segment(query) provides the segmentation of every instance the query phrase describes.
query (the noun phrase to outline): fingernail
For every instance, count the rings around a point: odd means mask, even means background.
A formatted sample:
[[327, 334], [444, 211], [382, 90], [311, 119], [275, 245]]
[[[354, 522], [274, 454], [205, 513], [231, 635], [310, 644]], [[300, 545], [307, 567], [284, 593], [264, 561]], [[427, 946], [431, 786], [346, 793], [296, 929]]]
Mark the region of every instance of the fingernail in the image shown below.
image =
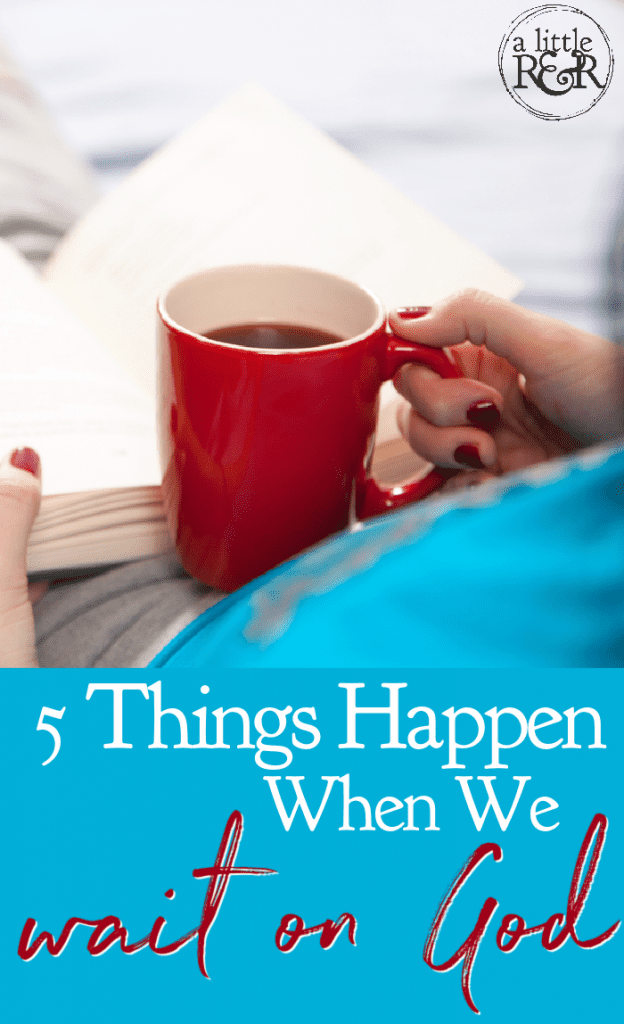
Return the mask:
[[424, 316], [430, 312], [432, 307], [428, 306], [415, 306], [413, 307], [401, 307], [396, 309], [395, 312], [400, 319], [407, 320], [417, 319]]
[[481, 460], [477, 446], [470, 444], [465, 444], [457, 447], [454, 453], [454, 458], [457, 463], [466, 467], [476, 469], [485, 468]]
[[489, 401], [484, 401], [480, 402], [475, 402], [469, 406], [466, 412], [467, 419], [475, 426], [488, 431], [493, 430], [500, 424], [501, 415], [495, 404]]
[[16, 449], [11, 453], [10, 462], [13, 467], [30, 472], [33, 476], [39, 476], [40, 460], [38, 453], [33, 449], [29, 447]]

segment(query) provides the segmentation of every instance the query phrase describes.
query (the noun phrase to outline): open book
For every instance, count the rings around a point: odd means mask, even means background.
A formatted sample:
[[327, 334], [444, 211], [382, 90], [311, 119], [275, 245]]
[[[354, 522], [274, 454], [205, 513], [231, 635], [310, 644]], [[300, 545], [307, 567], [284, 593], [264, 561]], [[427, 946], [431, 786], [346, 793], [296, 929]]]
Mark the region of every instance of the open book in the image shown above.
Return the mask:
[[[22, 445], [34, 446], [42, 456], [44, 499], [29, 545], [29, 571], [51, 571], [111, 563], [161, 552], [170, 546], [160, 500], [155, 424], [155, 307], [157, 296], [174, 281], [199, 269], [231, 263], [292, 263], [333, 271], [370, 287], [386, 305], [428, 304], [459, 288], [473, 285], [511, 299], [522, 286], [518, 279], [392, 188], [338, 145], [255, 85], [245, 86], [132, 173], [117, 190], [100, 201], [65, 238], [47, 269], [45, 285], [7, 246], [0, 246], [1, 297], [0, 442], [3, 451]], [[420, 468], [394, 426], [392, 387], [385, 384], [374, 469], [383, 482], [397, 481]]]

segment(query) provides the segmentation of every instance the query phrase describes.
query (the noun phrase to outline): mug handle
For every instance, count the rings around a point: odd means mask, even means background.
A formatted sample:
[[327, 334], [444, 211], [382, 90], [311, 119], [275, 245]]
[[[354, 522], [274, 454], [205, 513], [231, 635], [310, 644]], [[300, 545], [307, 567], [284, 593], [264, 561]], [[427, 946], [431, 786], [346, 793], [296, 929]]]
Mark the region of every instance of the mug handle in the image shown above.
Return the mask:
[[[455, 469], [434, 467], [423, 476], [408, 483], [392, 486], [381, 485], [371, 476], [365, 481], [363, 494], [356, 517], [361, 520], [402, 507], [410, 503], [426, 497], [459, 471]], [[427, 366], [433, 370], [443, 378], [459, 378], [463, 376], [451, 355], [445, 349], [437, 349], [410, 342], [396, 335], [387, 324], [386, 328], [387, 340], [383, 377], [384, 381], [391, 380], [402, 365], [411, 362]]]

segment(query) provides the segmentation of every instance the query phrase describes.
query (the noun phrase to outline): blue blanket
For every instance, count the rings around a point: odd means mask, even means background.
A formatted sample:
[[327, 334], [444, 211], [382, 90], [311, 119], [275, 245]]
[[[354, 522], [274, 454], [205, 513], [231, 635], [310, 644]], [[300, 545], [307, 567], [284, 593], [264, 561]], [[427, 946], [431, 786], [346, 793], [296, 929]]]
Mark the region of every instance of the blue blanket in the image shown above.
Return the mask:
[[340, 535], [253, 582], [198, 618], [154, 659], [151, 667], [372, 667], [376, 666], [463, 667], [615, 667], [624, 664], [624, 451], [599, 447], [573, 459], [551, 463], [502, 482], [469, 490], [451, 505], [440, 499], [383, 517], [352, 533]]

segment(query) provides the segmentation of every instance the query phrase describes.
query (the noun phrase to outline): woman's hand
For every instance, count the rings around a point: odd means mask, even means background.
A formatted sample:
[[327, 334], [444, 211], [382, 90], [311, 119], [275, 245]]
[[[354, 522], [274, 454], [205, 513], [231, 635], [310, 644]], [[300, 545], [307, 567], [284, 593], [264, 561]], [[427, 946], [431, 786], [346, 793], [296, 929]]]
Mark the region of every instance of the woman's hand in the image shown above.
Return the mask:
[[22, 448], [14, 451], [0, 462], [0, 668], [37, 667], [34, 627], [31, 600], [35, 598], [42, 585], [35, 584], [30, 594], [26, 572], [26, 548], [31, 528], [39, 509], [41, 489], [39, 456], [31, 448]]
[[403, 365], [393, 382], [401, 395], [409, 401], [399, 418], [400, 429], [415, 451], [440, 467], [486, 469], [495, 474], [512, 471], [624, 434], [624, 352], [613, 343], [483, 292], [471, 290], [456, 295], [429, 310], [425, 307], [399, 309], [390, 314], [391, 328], [403, 338], [426, 345], [450, 348], [465, 378], [443, 380], [430, 369], [412, 364]]

